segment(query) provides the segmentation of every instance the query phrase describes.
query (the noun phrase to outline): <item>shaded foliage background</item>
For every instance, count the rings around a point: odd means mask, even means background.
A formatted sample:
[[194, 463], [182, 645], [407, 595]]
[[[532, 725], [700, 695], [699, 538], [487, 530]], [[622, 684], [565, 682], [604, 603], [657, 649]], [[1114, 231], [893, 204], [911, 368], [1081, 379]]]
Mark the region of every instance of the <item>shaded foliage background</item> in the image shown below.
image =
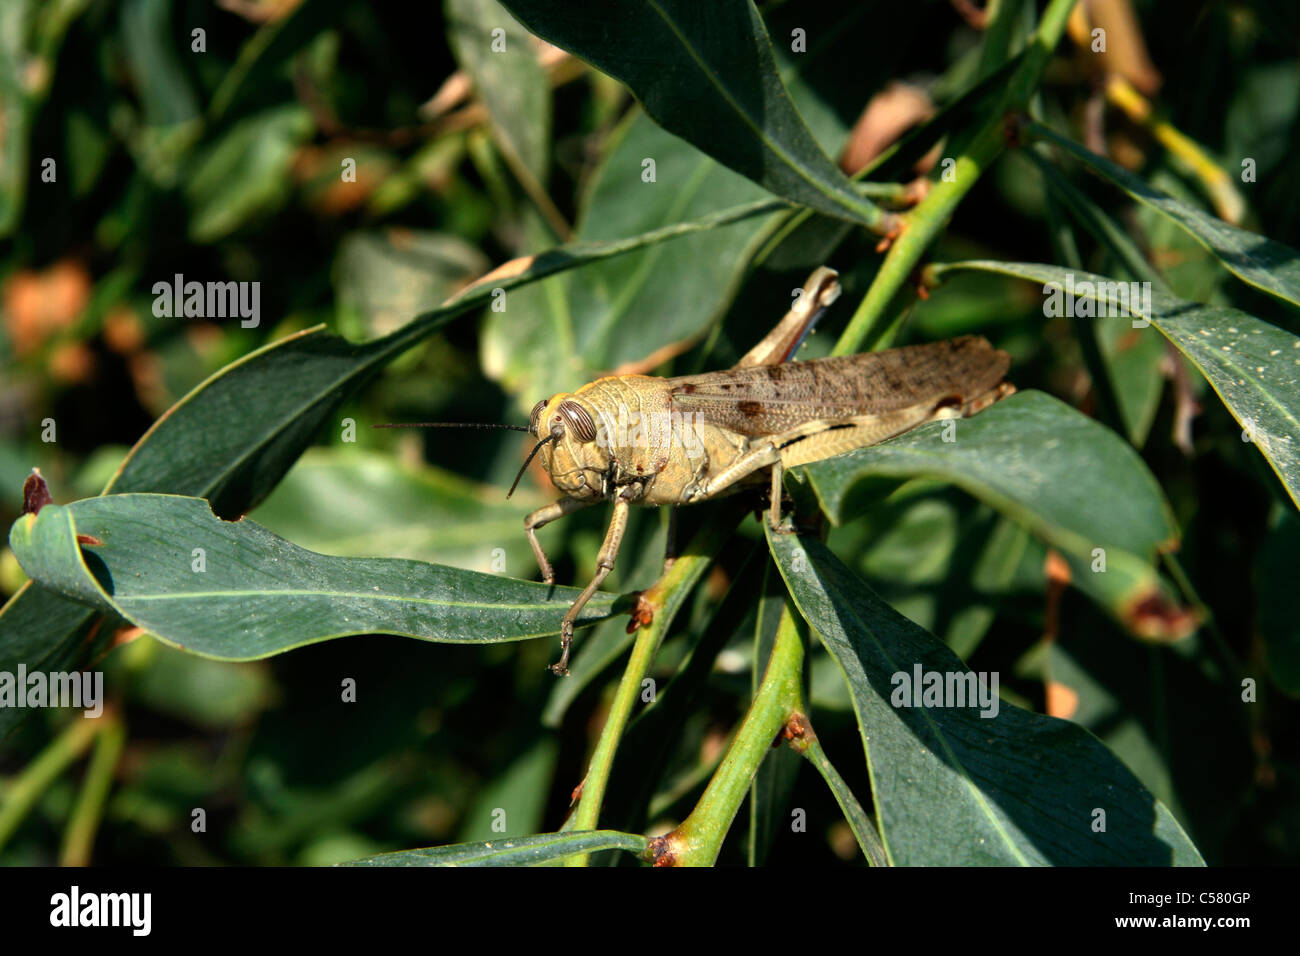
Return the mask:
[[[7, 234], [0, 250], [0, 525], [17, 518], [24, 477], [39, 465], [59, 503], [97, 494], [145, 428], [204, 378], [265, 343], [322, 322], [355, 342], [391, 331], [497, 264], [568, 239], [623, 238], [767, 195], [649, 122], [619, 84], [571, 59], [532, 50], [521, 26], [509, 31], [527, 61], [479, 62], [483, 4], [448, 0], [443, 19], [361, 2], [13, 1], [0, 12], [0, 224]], [[1079, 590], [1049, 593], [1045, 550], [967, 494], [936, 482], [911, 482], [829, 536], [833, 550], [902, 613], [938, 635], [977, 671], [1000, 670], [1007, 700], [1073, 718], [1099, 736], [1178, 817], [1211, 864], [1300, 860], [1300, 758], [1294, 733], [1300, 678], [1300, 599], [1294, 587], [1300, 523], [1275, 477], [1203, 381], [1180, 377], [1162, 348], [1129, 356], [1118, 332], [1043, 317], [1038, 291], [1007, 276], [961, 274], [909, 310], [903, 338], [922, 341], [978, 330], [1012, 353], [1017, 386], [1044, 389], [1126, 434], [1158, 478], [1184, 536], [1179, 562], [1218, 625], [1168, 647], [1136, 643]], [[202, 660], [144, 638], [121, 642], [102, 661], [129, 731], [94, 845], [95, 863], [325, 863], [395, 849], [493, 837], [492, 809], [508, 806], [511, 834], [559, 827], [618, 674], [618, 620], [578, 637], [583, 675], [558, 684], [546, 671], [555, 641], [457, 647], [379, 636], [345, 638], [252, 664]], [[842, 270], [846, 295], [806, 354], [828, 349], [877, 269], [874, 237], [818, 217], [780, 245], [770, 240], [771, 217], [728, 226], [511, 293], [509, 311], [462, 317], [392, 364], [338, 415], [359, 422], [357, 443], [342, 443], [336, 421], [251, 516], [299, 545], [332, 554], [408, 557], [528, 577], [534, 572], [519, 522], [549, 491], [535, 474], [509, 504], [503, 496], [525, 446], [491, 433], [372, 434], [365, 423], [410, 420], [523, 421], [534, 400], [629, 362], [686, 369], [727, 365], [785, 311], [790, 289], [823, 260]], [[1087, 52], [1064, 43], [1035, 108], [1168, 192], [1222, 214], [1239, 196], [1244, 225], [1300, 247], [1300, 20], [1292, 4], [1164, 1], [1134, 3], [1149, 56], [1112, 49], [1171, 126], [1194, 139], [1235, 179], [1242, 156], [1257, 161], [1257, 181], [1217, 192], [1162, 144], [1158, 131], [1107, 100]], [[782, 59], [791, 93], [827, 153], [850, 157], [879, 126], [850, 133], [868, 101], [895, 80], [939, 106], [970, 86], [979, 72], [980, 34], [945, 2], [762, 4], [773, 37], [809, 22], [808, 59]], [[657, 742], [635, 729], [620, 754], [609, 817], [649, 800], [648, 824], [676, 822], [689, 810], [750, 698], [754, 608], [725, 597], [762, 589], [761, 534], [752, 522], [726, 547], [654, 665], [663, 682], [702, 636], [720, 630], [716, 661], [677, 725], [659, 777], [630, 780]], [[1114, 255], [1082, 229], [1063, 228], [1028, 150], [1006, 154], [965, 201], [931, 256], [1046, 262], [1073, 245], [1094, 272], [1113, 273]], [[1235, 281], [1196, 242], [1108, 186], [1080, 173], [1070, 178], [1084, 199], [1110, 212], [1181, 297], [1235, 306], [1297, 333], [1296, 314]], [[852, 862], [859, 850], [823, 782], [804, 770], [779, 804], [807, 809], [808, 835], [760, 822], [734, 828], [721, 861]], [[151, 287], [174, 276], [261, 282], [261, 326], [154, 316]], [[817, 734], [861, 797], [869, 792], [850, 700], [830, 659], [818, 649], [810, 665]], [[87, 768], [57, 779], [0, 853], [8, 864], [69, 859], [65, 831]], [[543, 535], [562, 582], [581, 582], [593, 567], [603, 514], [582, 514]], [[662, 516], [638, 514], [609, 590], [645, 588], [658, 574]], [[42, 752], [66, 718], [42, 711], [0, 741], [0, 789]], [[1107, 409], [1088, 374], [1090, 349], [1107, 361], [1121, 405]], [[1237, 660], [1260, 679], [1260, 703], [1242, 708], [1232, 669]], [[0, 596], [16, 592], [24, 575], [9, 550], [0, 555]], [[443, 83], [460, 69], [488, 82], [458, 98]], [[1176, 439], [1189, 402], [1199, 405], [1182, 449]], [[340, 704], [341, 679], [357, 680], [358, 702]], [[644, 156], [656, 157], [659, 184], [641, 182]], [[208, 832], [190, 832], [194, 806], [208, 810]], [[357, 183], [339, 182], [344, 157], [357, 160]], [[57, 157], [57, 181], [41, 182], [42, 158]], [[45, 418], [57, 422], [57, 443], [40, 441]], [[904, 127], [922, 119], [893, 98]], [[205, 30], [206, 50], [192, 51], [192, 30]]]

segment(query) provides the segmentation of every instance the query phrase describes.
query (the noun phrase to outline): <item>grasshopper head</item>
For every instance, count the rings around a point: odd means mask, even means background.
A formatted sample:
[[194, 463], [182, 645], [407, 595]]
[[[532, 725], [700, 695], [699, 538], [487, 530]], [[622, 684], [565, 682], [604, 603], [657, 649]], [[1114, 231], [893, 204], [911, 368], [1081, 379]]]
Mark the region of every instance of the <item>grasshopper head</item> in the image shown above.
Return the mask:
[[537, 440], [542, 464], [558, 490], [568, 497], [581, 500], [605, 497], [604, 478], [609, 468], [610, 456], [598, 423], [600, 419], [595, 409], [588, 403], [570, 393], [561, 393], [535, 404], [531, 414], [529, 430]]

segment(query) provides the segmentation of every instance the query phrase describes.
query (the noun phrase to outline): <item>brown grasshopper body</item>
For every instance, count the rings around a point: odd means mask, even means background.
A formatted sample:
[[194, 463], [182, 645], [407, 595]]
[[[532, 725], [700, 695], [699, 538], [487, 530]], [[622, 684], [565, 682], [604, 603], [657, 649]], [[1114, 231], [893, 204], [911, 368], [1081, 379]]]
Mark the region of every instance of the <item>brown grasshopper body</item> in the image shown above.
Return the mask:
[[783, 469], [826, 459], [888, 439], [934, 419], [970, 416], [1015, 390], [1004, 380], [1010, 357], [975, 336], [866, 354], [793, 362], [788, 360], [818, 315], [840, 293], [833, 269], [814, 271], [793, 309], [759, 345], [728, 371], [670, 378], [636, 375], [603, 377], [573, 392], [556, 395], [535, 405], [528, 430], [539, 441], [534, 452], [564, 498], [527, 516], [524, 527], [546, 583], [554, 583], [553, 571], [537, 539], [536, 529], [562, 516], [603, 501], [613, 502], [613, 515], [598, 558], [595, 576], [562, 620], [562, 657], [552, 670], [565, 675], [575, 619], [614, 565], [632, 504], [677, 506], [720, 496], [771, 476], [770, 521], [779, 528]]

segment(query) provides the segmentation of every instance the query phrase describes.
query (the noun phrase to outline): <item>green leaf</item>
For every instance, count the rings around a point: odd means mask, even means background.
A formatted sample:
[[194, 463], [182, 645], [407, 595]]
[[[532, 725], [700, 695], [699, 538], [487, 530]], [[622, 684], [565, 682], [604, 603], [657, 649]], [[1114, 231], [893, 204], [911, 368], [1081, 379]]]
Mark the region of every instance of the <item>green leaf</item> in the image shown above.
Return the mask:
[[[1121, 323], [1089, 323], [1086, 319], [1075, 318], [1076, 336], [1091, 336], [1097, 347], [1096, 359], [1089, 356], [1088, 342], [1082, 342], [1097, 389], [1099, 403], [1104, 407], [1114, 403], [1113, 414], [1121, 421], [1128, 437], [1138, 448], [1143, 445], [1158, 409], [1164, 382], [1158, 368], [1166, 353], [1166, 344], [1159, 337], [1139, 335]], [[1128, 233], [1050, 163], [1030, 151], [1031, 156], [1050, 191], [1099, 242], [1113, 254], [1129, 279], [1153, 282], [1153, 287], [1163, 292], [1170, 292], [1162, 276], [1147, 262]], [[1080, 264], [1076, 254], [1064, 263], [1073, 267]], [[1112, 395], [1106, 396], [1107, 384]]]
[[295, 104], [273, 108], [239, 121], [196, 157], [185, 178], [184, 192], [190, 207], [189, 236], [195, 243], [210, 243], [225, 237], [253, 219], [270, 215], [291, 195], [290, 167], [295, 151], [312, 133], [312, 122], [306, 109]]
[[[496, 643], [558, 633], [560, 619], [580, 591], [401, 559], [337, 558], [304, 550], [248, 520], [227, 523], [216, 516], [203, 499], [164, 495], [102, 495], [65, 506], [47, 505], [38, 515], [21, 517], [11, 529], [10, 544], [26, 572], [41, 585], [73, 599], [119, 615], [171, 645], [200, 655], [226, 660], [254, 660], [346, 634], [386, 633], [452, 643]], [[612, 595], [596, 594], [578, 623], [590, 623], [610, 614]], [[103, 542], [83, 549], [77, 543], [79, 533]]]
[[1076, 300], [1089, 300], [1107, 307], [1127, 321], [1129, 312], [1152, 323], [1199, 369], [1216, 392], [1278, 476], [1292, 500], [1300, 508], [1300, 338], [1239, 310], [1217, 305], [1202, 305], [1152, 291], [1149, 313], [1128, 294], [1128, 284], [1090, 273], [1074, 272], [1054, 265], [973, 260], [934, 266], [935, 274], [968, 269], [997, 272], [1063, 288], [1073, 287]]
[[[445, 8], [450, 44], [459, 65], [472, 79], [476, 94], [487, 108], [493, 132], [500, 147], [513, 155], [539, 184], [545, 184], [549, 164], [551, 101], [549, 80], [538, 61], [527, 33], [496, 0], [446, 0]], [[498, 45], [495, 29], [503, 32]]]
[[[839, 666], [850, 686], [873, 785], [873, 794], [889, 859], [894, 865], [1203, 865], [1200, 855], [1167, 809], [1147, 792], [1128, 769], [1087, 732], [1067, 722], [1031, 713], [1001, 702], [994, 717], [984, 718], [979, 707], [898, 707], [902, 686], [897, 675], [913, 676], [914, 668], [962, 679], [971, 672], [939, 640], [891, 609], [845, 568], [820, 541], [769, 533], [769, 544], [797, 606]], [[1105, 830], [1094, 830], [1098, 810], [1105, 811]]]
[[565, 833], [551, 833], [382, 854], [340, 865], [357, 866], [521, 866], [539, 865], [601, 850], [620, 849], [640, 855], [645, 852], [648, 842], [645, 837], [613, 831], [584, 831]]
[[524, 517], [545, 501], [518, 492], [508, 501], [503, 488], [481, 485], [442, 469], [405, 467], [392, 455], [346, 448], [310, 448], [269, 497], [252, 514], [266, 529], [313, 551], [344, 556], [400, 557], [525, 577], [536, 572], [536, 564], [523, 530]]
[[[164, 414], [138, 442], [104, 490], [108, 493], [154, 491], [208, 498], [219, 516], [241, 516], [266, 496], [343, 402], [356, 393], [381, 367], [455, 317], [488, 304], [495, 289], [509, 290], [584, 264], [784, 208], [783, 202], [769, 200], [723, 211], [693, 222], [675, 223], [648, 234], [602, 243], [574, 243], [511, 263], [490, 281], [466, 290], [444, 305], [420, 316], [384, 338], [356, 345], [317, 326], [247, 354], [198, 386]], [[26, 586], [0, 609], [0, 664], [12, 671], [19, 662], [32, 663], [77, 647], [76, 635], [89, 626], [94, 613], [38, 587]], [[0, 710], [0, 734], [6, 733], [28, 710]]]
[[[16, 673], [19, 665], [25, 665], [29, 671], [54, 671], [80, 668], [79, 658], [87, 653], [83, 640], [89, 635], [95, 615], [83, 605], [69, 601], [28, 581], [0, 609], [0, 672]], [[0, 741], [32, 711], [21, 708], [0, 708]]]
[[[951, 483], [983, 500], [1062, 553], [1071, 564], [1074, 582], [1096, 599], [1133, 632], [1143, 636], [1167, 638], [1186, 635], [1193, 620], [1175, 608], [1163, 594], [1157, 574], [1149, 563], [1159, 552], [1176, 547], [1179, 533], [1160, 487], [1135, 451], [1114, 433], [1060, 401], [1040, 392], [1028, 391], [1015, 394], [967, 420], [931, 423], [890, 441], [805, 467], [824, 510], [838, 524], [856, 514], [859, 483], [881, 478], [932, 478]], [[1096, 570], [1097, 549], [1104, 549], [1105, 571]], [[943, 441], [946, 432], [956, 440]]]
[[573, 53], [626, 84], [657, 123], [773, 193], [826, 214], [882, 229], [887, 215], [857, 195], [849, 181], [813, 138], [779, 77], [766, 26], [750, 0], [716, 0], [707, 4], [684, 0], [626, 0], [613, 18], [600, 0], [576, 0], [560, 5], [540, 0], [505, 0], [505, 4], [533, 33]]
[[[1166, 755], [1133, 711], [1141, 711], [1163, 702], [1165, 688], [1156, 685], [1148, 671], [1151, 665], [1141, 667], [1142, 658], [1149, 658], [1151, 650], [1132, 646], [1115, 654], [1113, 641], [1101, 647], [1095, 629], [1087, 632], [1086, 641], [1092, 660], [1076, 658], [1078, 648], [1072, 645], [1085, 636], [1072, 620], [1061, 626], [1064, 633], [1029, 652], [1043, 661], [1041, 676], [1050, 696], [1062, 710], [1055, 715], [1080, 725], [1093, 734], [1130, 768], [1146, 787], [1182, 819], [1188, 819], [1184, 809], [1178, 802]], [[1108, 622], [1082, 614], [1083, 623], [1105, 628]]]
[[1153, 187], [1118, 165], [1040, 124], [1030, 123], [1027, 132], [1064, 150], [1100, 177], [1117, 185], [1133, 198], [1153, 208], [1178, 224], [1217, 257], [1227, 269], [1249, 284], [1296, 306], [1300, 306], [1300, 252], [1286, 245], [1231, 225]]

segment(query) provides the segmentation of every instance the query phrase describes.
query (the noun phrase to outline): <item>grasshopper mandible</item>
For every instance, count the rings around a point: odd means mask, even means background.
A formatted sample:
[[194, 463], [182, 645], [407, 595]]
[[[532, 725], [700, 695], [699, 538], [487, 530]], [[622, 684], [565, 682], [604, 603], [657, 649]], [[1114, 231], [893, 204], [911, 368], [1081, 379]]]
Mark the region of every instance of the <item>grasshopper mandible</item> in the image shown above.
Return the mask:
[[[769, 522], [779, 532], [783, 471], [881, 442], [932, 420], [970, 416], [1016, 390], [1003, 378], [1010, 366], [1009, 356], [978, 335], [857, 355], [794, 362], [791, 358], [821, 314], [841, 294], [836, 271], [823, 266], [812, 273], [790, 311], [757, 346], [726, 371], [667, 378], [638, 375], [604, 376], [570, 393], [557, 394], [534, 405], [528, 426], [455, 425], [450, 427], [498, 427], [529, 432], [536, 441], [511, 487], [509, 496], [536, 455], [563, 498], [526, 516], [523, 527], [546, 584], [554, 584], [554, 572], [535, 531], [561, 517], [608, 500], [614, 509], [592, 579], [561, 620], [561, 658], [549, 668], [558, 676], [566, 676], [576, 618], [614, 566], [632, 505], [677, 506], [722, 496], [770, 478]], [[375, 427], [418, 427], [431, 422]]]

